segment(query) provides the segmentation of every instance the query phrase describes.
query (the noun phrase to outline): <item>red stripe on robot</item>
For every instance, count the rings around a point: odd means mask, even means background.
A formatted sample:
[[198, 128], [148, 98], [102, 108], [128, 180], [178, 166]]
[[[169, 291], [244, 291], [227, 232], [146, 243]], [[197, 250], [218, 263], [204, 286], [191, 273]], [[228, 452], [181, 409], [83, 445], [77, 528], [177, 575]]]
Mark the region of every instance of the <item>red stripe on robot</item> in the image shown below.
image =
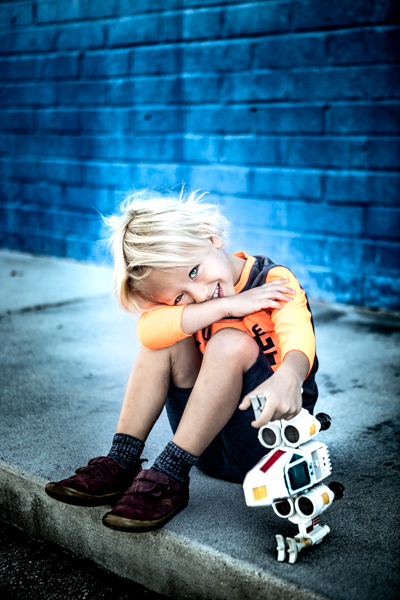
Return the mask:
[[269, 458], [260, 469], [265, 474], [268, 470], [282, 455], [286, 453], [286, 452], [281, 450], [277, 450], [273, 455], [269, 457]]

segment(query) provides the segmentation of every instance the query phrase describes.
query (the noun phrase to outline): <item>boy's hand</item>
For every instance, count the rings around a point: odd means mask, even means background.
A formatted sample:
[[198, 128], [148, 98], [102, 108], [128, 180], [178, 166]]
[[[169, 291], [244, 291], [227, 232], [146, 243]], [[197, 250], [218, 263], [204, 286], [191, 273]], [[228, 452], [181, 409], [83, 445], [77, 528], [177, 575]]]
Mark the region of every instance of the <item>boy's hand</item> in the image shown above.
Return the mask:
[[272, 421], [283, 419], [288, 420], [294, 417], [300, 412], [302, 405], [301, 387], [309, 369], [309, 363], [307, 358], [301, 351], [291, 351], [286, 355], [282, 364], [274, 374], [245, 397], [239, 406], [239, 410], [247, 410], [251, 405], [250, 396], [255, 395], [264, 395], [266, 399], [266, 404], [259, 418], [251, 423], [253, 427], [258, 428]]
[[289, 279], [278, 279], [273, 281], [266, 283], [261, 286], [241, 293], [233, 296], [227, 296], [224, 300], [226, 307], [226, 317], [244, 317], [268, 308], [275, 309], [280, 309], [284, 307], [280, 302], [287, 302], [294, 299], [287, 295], [294, 295], [296, 291], [284, 285], [289, 282]]

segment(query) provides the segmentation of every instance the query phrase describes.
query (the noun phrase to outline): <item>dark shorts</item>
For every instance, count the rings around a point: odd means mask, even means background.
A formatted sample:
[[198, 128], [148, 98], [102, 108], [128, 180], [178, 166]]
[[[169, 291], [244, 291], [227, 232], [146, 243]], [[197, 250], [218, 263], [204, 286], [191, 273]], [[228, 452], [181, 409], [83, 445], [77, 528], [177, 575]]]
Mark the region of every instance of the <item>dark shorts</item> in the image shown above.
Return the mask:
[[[269, 451], [258, 441], [258, 430], [252, 427], [251, 423], [254, 419], [254, 409], [250, 408], [245, 411], [236, 410], [232, 417], [203, 453], [196, 463], [196, 467], [210, 476], [238, 483], [242, 483], [246, 473]], [[192, 390], [192, 388], [179, 388], [171, 384], [166, 404], [167, 413], [171, 427], [175, 434]], [[243, 375], [243, 385], [240, 400], [273, 374], [272, 368], [261, 350], [255, 364]], [[304, 386], [303, 401], [303, 406], [312, 413], [317, 397], [317, 393], [313, 375], [311, 380], [306, 379], [307, 386]]]

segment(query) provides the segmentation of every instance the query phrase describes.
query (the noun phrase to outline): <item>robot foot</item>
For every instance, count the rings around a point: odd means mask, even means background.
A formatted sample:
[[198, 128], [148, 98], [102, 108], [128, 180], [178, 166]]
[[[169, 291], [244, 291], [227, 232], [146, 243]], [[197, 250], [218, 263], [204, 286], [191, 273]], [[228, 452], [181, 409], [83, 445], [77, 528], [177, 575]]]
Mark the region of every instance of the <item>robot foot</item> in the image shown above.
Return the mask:
[[294, 538], [285, 538], [281, 535], [276, 535], [277, 549], [278, 554], [277, 559], [278, 562], [283, 562], [287, 559], [289, 564], [294, 564], [297, 560], [299, 553], [306, 547], [307, 547], [311, 544], [306, 540], [299, 541]]
[[286, 538], [286, 540], [288, 547], [288, 553], [289, 557], [288, 560], [289, 564], [294, 564], [297, 560], [299, 552], [305, 547], [304, 544], [300, 544], [296, 539], [292, 538]]
[[280, 562], [284, 562], [286, 558], [287, 548], [287, 544], [285, 538], [281, 535], [277, 534], [276, 536], [277, 548], [276, 548], [278, 553], [277, 560]]

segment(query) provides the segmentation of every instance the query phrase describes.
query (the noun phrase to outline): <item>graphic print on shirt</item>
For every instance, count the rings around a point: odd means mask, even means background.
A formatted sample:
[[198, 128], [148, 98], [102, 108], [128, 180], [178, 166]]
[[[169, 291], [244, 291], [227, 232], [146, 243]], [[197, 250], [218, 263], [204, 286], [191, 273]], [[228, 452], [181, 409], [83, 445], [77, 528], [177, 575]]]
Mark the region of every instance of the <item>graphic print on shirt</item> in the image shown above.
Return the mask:
[[263, 340], [261, 336], [268, 336], [267, 332], [263, 331], [262, 327], [258, 324], [254, 324], [251, 329], [252, 334], [260, 349], [262, 350], [271, 366], [275, 365], [276, 361], [274, 355], [276, 355], [277, 351], [272, 349], [276, 347], [271, 337], [267, 337]]

